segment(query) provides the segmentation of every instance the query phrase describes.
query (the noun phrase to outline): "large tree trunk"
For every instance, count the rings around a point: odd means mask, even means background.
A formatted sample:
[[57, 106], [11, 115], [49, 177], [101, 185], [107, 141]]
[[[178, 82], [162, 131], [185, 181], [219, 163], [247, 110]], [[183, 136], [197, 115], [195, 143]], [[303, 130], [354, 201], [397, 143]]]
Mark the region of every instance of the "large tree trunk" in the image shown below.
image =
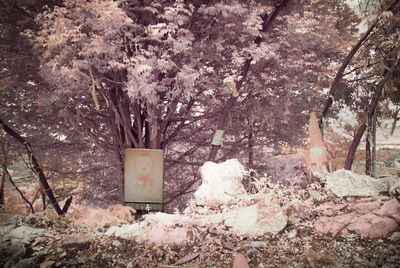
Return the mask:
[[[377, 19], [369, 28], [367, 31], [360, 39], [357, 43], [352, 49], [347, 56], [341, 66], [337, 72], [333, 81], [330, 88], [329, 97], [326, 102], [323, 109], [320, 121], [319, 120], [320, 129], [323, 122], [322, 119], [323, 118], [327, 115], [329, 109], [333, 102], [334, 98], [334, 94], [339, 82], [343, 75], [343, 73], [346, 68], [352, 59], [364, 42], [366, 40], [373, 30], [377, 25], [379, 21], [379, 19]], [[393, 0], [389, 5], [384, 11], [387, 11], [392, 10], [399, 1], [400, 0]]]
[[6, 176], [4, 172], [3, 171], [1, 180], [0, 195], [0, 206], [4, 205], [4, 201], [5, 201], [4, 197], [5, 183], [5, 176]]
[[31, 159], [33, 169], [39, 176], [39, 180], [45, 191], [49, 199], [58, 215], [62, 215], [66, 213], [73, 197], [71, 196], [65, 204], [63, 209], [60, 208], [56, 199], [49, 185], [46, 177], [41, 166], [36, 158], [34, 154], [31, 146], [29, 142], [24, 138], [12, 129], [0, 119], [0, 125], [2, 125], [7, 134], [8, 134], [14, 138], [19, 142], [24, 145], [28, 155], [29, 159]]
[[[368, 118], [372, 117], [380, 96], [382, 92], [384, 86], [387, 80], [391, 78], [393, 74], [393, 70], [395, 69], [397, 65], [395, 65], [391, 67], [391, 71], [387, 71], [383, 78], [377, 86], [373, 97], [369, 106], [368, 113]], [[344, 167], [344, 169], [351, 170], [352, 165], [357, 148], [366, 128], [366, 122], [364, 122], [359, 129], [349, 149], [349, 150]]]
[[115, 117], [111, 120], [110, 124], [110, 128], [112, 132], [113, 141], [114, 161], [114, 165], [116, 169], [116, 176], [118, 179], [117, 183], [118, 189], [118, 194], [121, 204], [124, 200], [124, 156], [123, 158], [124, 152], [124, 148], [120, 145], [124, 143], [122, 142], [121, 141], [121, 137], [119, 131], [119, 126], [116, 121]]

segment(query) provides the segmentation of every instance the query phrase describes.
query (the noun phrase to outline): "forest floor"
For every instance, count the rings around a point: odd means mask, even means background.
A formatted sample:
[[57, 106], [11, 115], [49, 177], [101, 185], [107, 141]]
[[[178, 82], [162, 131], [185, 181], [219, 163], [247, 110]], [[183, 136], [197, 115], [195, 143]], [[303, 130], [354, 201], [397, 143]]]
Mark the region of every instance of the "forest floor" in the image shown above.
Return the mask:
[[[303, 218], [295, 223], [290, 222], [282, 231], [275, 235], [266, 235], [258, 238], [235, 235], [219, 226], [200, 226], [190, 235], [184, 244], [177, 245], [173, 244], [163, 245], [148, 244], [105, 234], [111, 225], [107, 224], [97, 227], [82, 224], [76, 225], [71, 217], [55, 217], [45, 213], [41, 213], [25, 216], [1, 213], [0, 226], [0, 267], [165, 267], [233, 267], [235, 258], [235, 267], [260, 267], [400, 267], [400, 231], [394, 232], [389, 238], [364, 238], [354, 232], [335, 235], [322, 235], [316, 232], [313, 227], [316, 215], [311, 213], [309, 217]], [[390, 175], [399, 178], [398, 170], [392, 164], [393, 159], [400, 156], [400, 150], [378, 151], [378, 175]], [[362, 155], [359, 156], [355, 167], [362, 170]], [[333, 200], [326, 194], [322, 194], [326, 201]], [[242, 256], [246, 261], [240, 262]]]

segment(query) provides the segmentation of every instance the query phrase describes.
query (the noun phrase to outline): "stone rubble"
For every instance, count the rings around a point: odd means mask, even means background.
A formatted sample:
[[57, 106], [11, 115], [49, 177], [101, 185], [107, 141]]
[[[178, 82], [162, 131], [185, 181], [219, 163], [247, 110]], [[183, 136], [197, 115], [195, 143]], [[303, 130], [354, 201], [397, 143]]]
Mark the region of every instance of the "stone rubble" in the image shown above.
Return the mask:
[[137, 238], [144, 239], [149, 243], [154, 243], [163, 244], [174, 243], [179, 244], [185, 241], [188, 230], [186, 226], [194, 225], [203, 226], [223, 225], [230, 228], [230, 231], [238, 235], [255, 236], [261, 236], [265, 234], [276, 234], [283, 230], [287, 224], [287, 216], [284, 212], [272, 193], [260, 193], [252, 195], [247, 194], [240, 180], [245, 173], [244, 166], [236, 159], [232, 159], [219, 164], [207, 162], [202, 167], [200, 172], [203, 184], [199, 188], [194, 195], [194, 204], [192, 209], [187, 209], [184, 214], [169, 214], [158, 212], [158, 213], [146, 215], [142, 223], [136, 223], [119, 227], [113, 226], [105, 233], [108, 235], [113, 235], [125, 238]]
[[[322, 174], [320, 179], [308, 184], [306, 189], [293, 185], [287, 186], [269, 181], [255, 194], [245, 192], [241, 181], [246, 171], [238, 160], [229, 160], [221, 164], [207, 163], [203, 166], [201, 174], [204, 187], [196, 193], [194, 198], [183, 213], [168, 214], [159, 212], [145, 215], [142, 221], [133, 221], [133, 209], [116, 204], [106, 209], [96, 209], [77, 204], [72, 204], [71, 211], [64, 219], [72, 223], [66, 230], [60, 222], [58, 229], [48, 228], [61, 220], [49, 212], [22, 217], [14, 216], [5, 221], [0, 222], [0, 242], [3, 246], [3, 251], [11, 254], [10, 260], [4, 263], [4, 267], [37, 267], [33, 264], [40, 259], [40, 267], [53, 267], [58, 261], [70, 258], [73, 251], [91, 249], [99, 239], [108, 241], [110, 249], [124, 248], [128, 243], [165, 248], [175, 246], [183, 247], [194, 241], [200, 244], [199, 248], [193, 249], [198, 255], [199, 262], [205, 259], [204, 254], [210, 254], [218, 249], [238, 253], [237, 241], [243, 241], [240, 251], [257, 248], [271, 254], [280, 249], [288, 250], [293, 257], [308, 249], [316, 237], [321, 237], [321, 241], [326, 241], [323, 236], [339, 236], [346, 241], [357, 241], [361, 238], [383, 238], [396, 244], [400, 239], [400, 202], [390, 195], [390, 191], [397, 191], [396, 180], [372, 180], [348, 171], [334, 174], [339, 184], [328, 183], [330, 174]], [[324, 254], [317, 256], [304, 253], [308, 263], [322, 263]], [[105, 257], [107, 253], [96, 249], [98, 259], [106, 258], [113, 260], [112, 256]], [[78, 266], [86, 262], [84, 258], [77, 258], [73, 260]], [[342, 240], [333, 240], [338, 249], [346, 245], [337, 245]], [[394, 263], [397, 259], [393, 256], [386, 259]], [[271, 248], [271, 243], [280, 243], [275, 249]], [[356, 177], [362, 178], [361, 182], [350, 179]], [[82, 226], [92, 226], [87, 230], [81, 230]], [[346, 193], [357, 193], [353, 196], [342, 195]], [[340, 174], [345, 174], [345, 178], [341, 182]], [[356, 188], [361, 186], [364, 195]], [[27, 226], [35, 221], [35, 227]], [[322, 236], [314, 236], [315, 231]], [[175, 262], [177, 256], [171, 255]], [[372, 191], [366, 187], [372, 186]], [[249, 256], [254, 253], [248, 251]]]
[[[372, 201], [360, 201], [352, 203], [344, 203], [334, 204], [331, 202], [322, 204], [318, 209], [323, 216], [320, 216], [315, 220], [314, 225], [315, 230], [321, 234], [331, 234], [335, 236], [340, 233], [345, 234], [351, 232], [356, 233], [364, 237], [369, 238], [387, 237], [395, 231], [399, 229], [400, 219], [400, 203], [394, 198], [382, 203], [378, 200]], [[341, 213], [341, 210], [347, 210], [347, 213], [336, 215], [333, 215], [337, 213]]]

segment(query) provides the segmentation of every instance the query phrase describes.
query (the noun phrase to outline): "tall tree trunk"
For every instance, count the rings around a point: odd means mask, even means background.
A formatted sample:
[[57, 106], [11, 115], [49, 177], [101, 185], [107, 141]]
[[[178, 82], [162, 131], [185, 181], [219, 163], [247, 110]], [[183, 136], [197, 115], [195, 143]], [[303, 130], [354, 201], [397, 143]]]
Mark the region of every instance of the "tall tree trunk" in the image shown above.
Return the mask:
[[[322, 118], [324, 118], [327, 114], [329, 109], [333, 102], [334, 94], [339, 82], [343, 75], [343, 73], [346, 68], [352, 59], [364, 42], [366, 40], [373, 30], [377, 25], [379, 21], [379, 19], [377, 19], [369, 28], [366, 33], [362, 36], [355, 46], [354, 46], [345, 59], [341, 66], [337, 72], [333, 81], [330, 88], [329, 97], [326, 102], [324, 106], [319, 124], [321, 126], [323, 122], [322, 123]], [[400, 0], [393, 0], [384, 11], [388, 11], [393, 9], [399, 1]]]
[[5, 177], [6, 175], [4, 171], [2, 174], [1, 182], [0, 193], [0, 206], [4, 205], [5, 199], [4, 193], [5, 187]]
[[[217, 127], [212, 144], [210, 152], [208, 157], [208, 161], [215, 161], [216, 156], [218, 151], [221, 146], [222, 139], [227, 123], [228, 116], [230, 112], [237, 100], [237, 98], [244, 81], [247, 77], [250, 67], [252, 60], [250, 56], [245, 62], [241, 69], [241, 73], [240, 78], [235, 84], [235, 89], [230, 98], [229, 98], [222, 111], [219, 119], [217, 123]], [[263, 27], [262, 31], [267, 32], [272, 26], [273, 22], [281, 11], [287, 6], [289, 0], [283, 0], [276, 8], [273, 13], [269, 17], [267, 13], [263, 18]], [[255, 40], [256, 45], [260, 45], [262, 38], [260, 37]]]
[[120, 134], [120, 126], [117, 119], [116, 114], [115, 116], [111, 118], [110, 127], [112, 135], [113, 148], [114, 156], [114, 165], [116, 169], [117, 184], [118, 190], [118, 195], [121, 203], [123, 203], [124, 199], [124, 152], [123, 141], [120, 139], [122, 138]]
[[39, 180], [45, 191], [49, 199], [58, 215], [62, 215], [66, 213], [72, 199], [72, 195], [68, 200], [62, 210], [59, 206], [57, 201], [49, 185], [46, 177], [39, 163], [34, 154], [31, 146], [29, 142], [24, 138], [12, 129], [0, 119], [0, 125], [2, 125], [7, 134], [8, 134], [14, 138], [19, 142], [24, 145], [28, 155], [29, 159], [31, 159], [32, 163], [33, 170], [39, 175]]
[[[1, 181], [0, 192], [0, 207], [5, 204], [5, 187], [6, 173], [6, 169], [5, 171], [3, 168]], [[4, 160], [3, 167], [4, 168], [5, 165], [7, 165], [7, 159], [6, 154], [5, 147], [3, 142], [1, 142], [1, 148], [5, 157], [4, 156], [3, 162]]]
[[[391, 71], [387, 71], [383, 78], [376, 87], [374, 95], [369, 106], [368, 113], [368, 117], [372, 117], [375, 108], [378, 102], [380, 96], [382, 92], [384, 86], [387, 80], [391, 78], [393, 74], [393, 70], [397, 67], [397, 63], [392, 66], [391, 67]], [[344, 169], [351, 170], [352, 164], [354, 160], [355, 153], [366, 128], [366, 122], [364, 122], [360, 127], [349, 149], [348, 153], [344, 167]]]

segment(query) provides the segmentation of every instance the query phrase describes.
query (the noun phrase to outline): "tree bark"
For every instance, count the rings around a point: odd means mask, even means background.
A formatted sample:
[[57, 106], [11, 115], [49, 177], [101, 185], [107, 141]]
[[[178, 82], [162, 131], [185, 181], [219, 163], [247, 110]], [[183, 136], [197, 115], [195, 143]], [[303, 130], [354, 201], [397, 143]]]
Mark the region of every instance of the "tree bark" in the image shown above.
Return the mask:
[[2, 174], [1, 182], [0, 193], [0, 206], [4, 205], [5, 200], [4, 196], [5, 184], [5, 177], [6, 175], [4, 171]]
[[[391, 71], [387, 71], [383, 78], [376, 87], [374, 95], [369, 106], [368, 113], [368, 118], [373, 116], [374, 110], [376, 106], [383, 89], [384, 86], [387, 80], [391, 78], [393, 74], [393, 70], [397, 67], [397, 63], [395, 65], [391, 67]], [[349, 149], [348, 153], [344, 167], [344, 169], [349, 170], [351, 170], [352, 164], [354, 160], [355, 153], [366, 128], [366, 122], [364, 122], [359, 129]]]
[[39, 163], [34, 154], [31, 146], [29, 142], [24, 138], [3, 122], [1, 118], [0, 119], [0, 125], [2, 125], [7, 134], [8, 134], [14, 138], [19, 142], [24, 145], [25, 148], [27, 152], [29, 159], [31, 159], [32, 163], [33, 170], [39, 175], [39, 180], [45, 191], [49, 199], [58, 215], [62, 215], [66, 213], [66, 211], [62, 210], [59, 206], [57, 201], [47, 181], [47, 179]]
[[[0, 207], [5, 204], [5, 183], [6, 177], [5, 170], [3, 170], [2, 175], [1, 181], [0, 194]], [[5, 164], [6, 166], [7, 164], [7, 160], [5, 148], [3, 141], [1, 144], [1, 148], [5, 156], [3, 162], [4, 160], [3, 168]]]
[[[369, 28], [367, 31], [360, 39], [357, 43], [352, 49], [347, 56], [341, 66], [337, 72], [333, 81], [330, 88], [329, 95], [329, 96], [324, 106], [322, 113], [321, 118], [319, 121], [320, 128], [322, 124], [322, 118], [324, 118], [327, 114], [329, 109], [333, 102], [335, 90], [336, 90], [339, 82], [343, 75], [343, 73], [346, 68], [353, 57], [354, 56], [377, 25], [379, 21], [379, 19], [377, 19]], [[388, 11], [394, 8], [395, 6], [399, 1], [400, 0], [395, 0], [390, 3], [390, 4], [384, 11]]]

